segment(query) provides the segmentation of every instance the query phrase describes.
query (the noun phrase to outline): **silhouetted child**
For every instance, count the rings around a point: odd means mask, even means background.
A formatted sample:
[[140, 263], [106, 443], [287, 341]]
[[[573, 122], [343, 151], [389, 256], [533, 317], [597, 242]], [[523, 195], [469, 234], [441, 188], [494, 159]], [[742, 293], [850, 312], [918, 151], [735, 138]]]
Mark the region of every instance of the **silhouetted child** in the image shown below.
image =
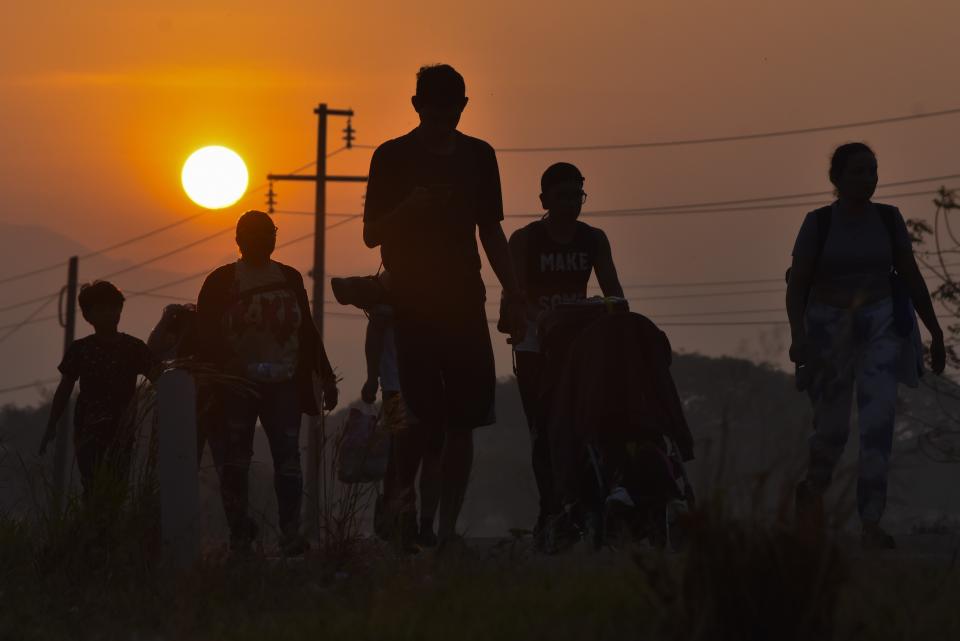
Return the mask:
[[120, 291], [110, 282], [98, 281], [81, 288], [78, 300], [84, 319], [94, 327], [95, 333], [71, 343], [58, 369], [63, 375], [54, 396], [48, 424], [40, 448], [41, 456], [56, 433], [56, 426], [68, 405], [75, 384], [79, 379], [80, 389], [74, 416], [74, 443], [85, 499], [91, 493], [95, 476], [101, 468], [120, 482], [126, 483], [134, 441], [134, 420], [137, 414], [133, 405], [139, 374], [155, 380], [159, 368], [147, 345], [139, 339], [117, 330], [125, 299]]

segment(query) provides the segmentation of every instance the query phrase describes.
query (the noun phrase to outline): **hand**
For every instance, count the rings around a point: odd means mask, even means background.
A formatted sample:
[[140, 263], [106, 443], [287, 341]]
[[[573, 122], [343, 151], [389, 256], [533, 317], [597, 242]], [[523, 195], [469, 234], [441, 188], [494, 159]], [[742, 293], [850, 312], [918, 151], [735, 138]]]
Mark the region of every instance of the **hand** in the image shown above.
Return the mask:
[[794, 338], [789, 350], [789, 357], [791, 361], [796, 364], [803, 364], [807, 362], [809, 349], [806, 337], [804, 336]]
[[526, 336], [527, 328], [527, 306], [525, 301], [519, 300], [508, 303], [507, 307], [508, 319], [512, 344], [516, 345], [523, 341]]
[[931, 368], [934, 374], [940, 375], [944, 371], [946, 362], [946, 353], [944, 339], [942, 334], [933, 336], [930, 346], [930, 350]]
[[371, 404], [375, 403], [378, 389], [378, 381], [375, 379], [369, 379], [364, 384], [361, 391], [361, 399], [365, 402]]
[[44, 456], [50, 441], [54, 439], [55, 433], [55, 429], [51, 429], [48, 427], [43, 436], [41, 442], [38, 453], [39, 456]]
[[324, 409], [328, 412], [332, 411], [337, 406], [339, 393], [335, 380], [324, 384], [323, 393]]

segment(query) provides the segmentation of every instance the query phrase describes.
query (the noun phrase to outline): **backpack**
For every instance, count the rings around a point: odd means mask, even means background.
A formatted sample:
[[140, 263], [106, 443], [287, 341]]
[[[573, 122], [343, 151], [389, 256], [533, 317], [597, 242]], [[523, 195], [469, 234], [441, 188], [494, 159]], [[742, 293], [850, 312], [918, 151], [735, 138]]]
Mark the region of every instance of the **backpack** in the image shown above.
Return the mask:
[[[916, 324], [916, 315], [907, 285], [903, 277], [891, 265], [890, 276], [890, 281], [893, 303], [894, 325], [898, 334], [903, 337], [910, 336]], [[817, 250], [815, 256], [815, 261], [818, 265], [830, 232], [832, 221], [833, 206], [829, 205], [813, 211], [817, 222]], [[893, 206], [882, 204], [874, 204], [880, 214], [882, 222], [887, 231], [892, 253], [896, 253], [896, 221], [897, 209]], [[791, 269], [787, 268], [785, 276], [785, 280], [789, 283]], [[805, 300], [809, 298], [809, 291], [805, 295]]]

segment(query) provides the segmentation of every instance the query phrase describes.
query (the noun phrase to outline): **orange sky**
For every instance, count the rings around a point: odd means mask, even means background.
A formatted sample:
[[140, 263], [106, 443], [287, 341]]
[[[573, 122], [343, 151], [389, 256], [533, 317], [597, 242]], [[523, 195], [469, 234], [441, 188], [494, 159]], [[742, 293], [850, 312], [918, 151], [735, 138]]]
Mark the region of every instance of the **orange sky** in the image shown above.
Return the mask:
[[[732, 134], [878, 118], [960, 106], [956, 72], [955, 26], [960, 23], [960, 5], [953, 0], [918, 2], [693, 2], [608, 0], [596, 3], [483, 2], [350, 2], [320, 9], [317, 3], [277, 1], [54, 2], [6, 3], [0, 35], [0, 223], [41, 225], [94, 249], [197, 212], [179, 187], [180, 166], [191, 151], [208, 143], [230, 146], [247, 160], [254, 188], [268, 172], [286, 172], [313, 159], [315, 144], [314, 104], [355, 108], [359, 143], [373, 144], [403, 133], [416, 124], [408, 101], [418, 65], [444, 60], [464, 73], [471, 101], [461, 128], [498, 146], [609, 143]], [[559, 158], [576, 162], [587, 176], [588, 209], [606, 209], [826, 190], [825, 161], [833, 145], [855, 137], [869, 140], [880, 154], [881, 182], [960, 172], [953, 139], [960, 116], [888, 126], [753, 142], [654, 150], [499, 156], [507, 212], [536, 211], [539, 173]], [[752, 213], [593, 221], [609, 231], [623, 283], [756, 278], [781, 275], [804, 208]], [[230, 224], [244, 208], [263, 206], [263, 191], [252, 191], [238, 206], [116, 252], [113, 259], [139, 261]], [[5, 359], [38, 352], [29, 368], [0, 374], [0, 387], [51, 375], [58, 351], [55, 324], [33, 327], [0, 346]], [[781, 295], [643, 302], [643, 290], [632, 290], [637, 310], [654, 315], [712, 309], [763, 308], [781, 305]], [[375, 270], [379, 257], [364, 248], [355, 222], [329, 234], [328, 274]], [[670, 332], [676, 347], [736, 354], [745, 340], [754, 349], [760, 329], [675, 329]], [[228, 235], [152, 266], [174, 276], [214, 265], [233, 252]], [[330, 320], [327, 339], [351, 386], [357, 381], [358, 322]], [[0, 239], [0, 272], [15, 272], [61, 259]], [[363, 187], [334, 185], [329, 189], [330, 211], [359, 212]], [[10, 303], [58, 287], [63, 276], [56, 272], [29, 284], [2, 289]], [[312, 190], [304, 184], [278, 186], [281, 208], [311, 208]], [[370, 152], [358, 149], [331, 161], [332, 172], [365, 172]], [[144, 336], [163, 301], [140, 301], [130, 332]], [[310, 242], [281, 251], [278, 259], [304, 269], [310, 264]], [[310, 231], [310, 218], [281, 217], [281, 240]], [[930, 213], [923, 199], [895, 201], [909, 217]], [[130, 273], [117, 282], [126, 289], [149, 285], [148, 274]], [[0, 315], [0, 325], [19, 320], [30, 307]], [[194, 296], [199, 282], [168, 290], [174, 295]], [[103, 266], [93, 260], [81, 267], [85, 277], [95, 277]], [[331, 150], [342, 121], [333, 121]], [[500, 371], [506, 373], [509, 362], [500, 350]]]

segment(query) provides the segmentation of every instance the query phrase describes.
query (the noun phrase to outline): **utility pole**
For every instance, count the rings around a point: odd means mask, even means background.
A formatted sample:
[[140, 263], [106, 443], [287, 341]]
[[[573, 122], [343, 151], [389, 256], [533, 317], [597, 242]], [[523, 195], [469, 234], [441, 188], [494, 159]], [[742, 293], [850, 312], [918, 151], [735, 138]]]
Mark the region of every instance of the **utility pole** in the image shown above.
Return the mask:
[[[315, 183], [315, 224], [313, 278], [312, 296], [313, 300], [313, 318], [322, 339], [324, 323], [323, 315], [325, 280], [326, 182], [367, 182], [367, 176], [328, 175], [326, 166], [327, 154], [327, 121], [330, 116], [346, 117], [348, 121], [343, 133], [346, 149], [352, 148], [354, 133], [351, 120], [354, 114], [352, 109], [330, 109], [325, 102], [313, 110], [318, 119], [316, 175], [286, 174], [270, 174], [266, 177], [271, 183], [271, 193], [273, 181], [311, 181]], [[328, 468], [325, 455], [327, 447], [322, 406], [319, 425], [314, 421], [307, 421], [307, 449], [305, 479], [305, 523], [308, 534], [319, 535], [320, 523], [321, 494], [323, 498], [323, 509], [327, 507], [327, 484]], [[275, 204], [275, 199], [270, 196], [270, 208]]]
[[327, 175], [326, 169], [327, 149], [327, 121], [329, 116], [339, 116], [348, 118], [348, 123], [344, 131], [345, 148], [351, 149], [355, 131], [352, 127], [351, 120], [354, 114], [353, 109], [329, 109], [326, 103], [322, 103], [313, 111], [318, 117], [316, 175], [296, 174], [271, 174], [267, 176], [268, 181], [303, 181], [315, 183], [315, 224], [313, 282], [313, 317], [322, 338], [323, 332], [323, 311], [325, 270], [326, 182], [367, 182], [367, 176]]
[[[62, 511], [67, 493], [67, 485], [69, 478], [67, 471], [71, 460], [70, 452], [72, 425], [72, 413], [69, 404], [57, 427], [56, 445], [53, 476], [56, 506], [58, 511]], [[78, 256], [73, 256], [69, 259], [67, 284], [61, 291], [61, 296], [59, 308], [61, 325], [64, 329], [64, 355], [70, 347], [75, 337], [77, 291], [78, 285]], [[64, 314], [64, 295], [66, 295], [66, 308]]]

